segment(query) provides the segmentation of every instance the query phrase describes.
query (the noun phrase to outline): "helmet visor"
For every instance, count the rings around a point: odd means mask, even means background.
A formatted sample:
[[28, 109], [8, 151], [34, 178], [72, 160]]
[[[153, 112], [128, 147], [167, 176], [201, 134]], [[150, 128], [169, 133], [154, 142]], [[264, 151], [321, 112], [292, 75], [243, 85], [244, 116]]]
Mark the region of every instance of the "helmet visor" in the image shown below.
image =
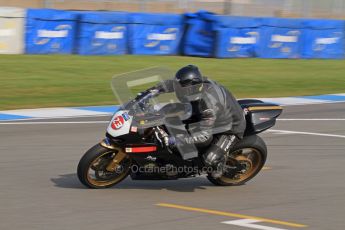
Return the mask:
[[199, 100], [201, 97], [202, 92], [203, 88], [203, 84], [201, 83], [196, 84], [182, 87], [180, 83], [176, 81], [175, 83], [174, 81], [174, 90], [176, 95], [179, 99], [182, 102]]

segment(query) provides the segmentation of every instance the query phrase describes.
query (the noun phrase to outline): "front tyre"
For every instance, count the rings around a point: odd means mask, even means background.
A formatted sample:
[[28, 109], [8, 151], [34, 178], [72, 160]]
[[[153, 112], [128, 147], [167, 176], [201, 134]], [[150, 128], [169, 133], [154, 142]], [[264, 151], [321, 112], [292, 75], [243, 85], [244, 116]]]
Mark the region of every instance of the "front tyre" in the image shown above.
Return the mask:
[[212, 174], [209, 174], [207, 178], [211, 182], [216, 185], [222, 186], [226, 186], [241, 185], [245, 183], [250, 180], [257, 175], [264, 165], [267, 157], [267, 148], [265, 143], [260, 137], [255, 135], [245, 137], [238, 143], [234, 147], [229, 154], [228, 161], [227, 159], [226, 165], [232, 167], [234, 166], [234, 159], [241, 165], [243, 169], [239, 171], [232, 173], [224, 173], [221, 177], [217, 178], [212, 177]]
[[131, 160], [127, 156], [121, 158], [121, 161], [116, 162], [116, 160], [120, 155], [125, 156], [121, 149], [109, 149], [97, 144], [87, 151], [81, 159], [78, 165], [77, 173], [78, 177], [82, 184], [90, 188], [107, 188], [113, 186], [118, 183], [125, 179], [128, 175], [130, 170], [131, 164]]

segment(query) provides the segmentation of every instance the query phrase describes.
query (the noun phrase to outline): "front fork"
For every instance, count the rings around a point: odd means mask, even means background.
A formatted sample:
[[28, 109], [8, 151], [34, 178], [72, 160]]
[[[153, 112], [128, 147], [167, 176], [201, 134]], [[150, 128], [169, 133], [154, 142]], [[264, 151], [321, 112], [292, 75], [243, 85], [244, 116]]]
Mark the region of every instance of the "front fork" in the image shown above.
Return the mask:
[[111, 142], [109, 139], [110, 138], [105, 138], [104, 140], [100, 142], [100, 145], [105, 148], [112, 150], [115, 152], [116, 152], [114, 157], [111, 162], [107, 165], [106, 170], [110, 172], [114, 172], [117, 167], [120, 166], [121, 161], [129, 156], [122, 150], [124, 149], [119, 148], [112, 143]]

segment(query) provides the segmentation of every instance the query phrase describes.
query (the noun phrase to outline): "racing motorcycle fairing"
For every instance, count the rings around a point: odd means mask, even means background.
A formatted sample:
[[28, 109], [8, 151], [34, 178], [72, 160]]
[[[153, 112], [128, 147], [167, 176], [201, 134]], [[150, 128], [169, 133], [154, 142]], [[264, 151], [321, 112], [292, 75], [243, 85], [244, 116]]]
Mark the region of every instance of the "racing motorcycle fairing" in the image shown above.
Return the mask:
[[133, 118], [133, 116], [131, 116], [128, 114], [128, 110], [120, 110], [115, 113], [108, 126], [107, 131], [111, 136], [115, 137], [128, 134], [130, 130]]
[[247, 99], [245, 100], [238, 100], [239, 104], [240, 104], [244, 111], [247, 124], [245, 134], [247, 136], [259, 133], [264, 131], [274, 126], [276, 122], [277, 117], [282, 113], [282, 107], [275, 104], [262, 102], [263, 101], [252, 99]]

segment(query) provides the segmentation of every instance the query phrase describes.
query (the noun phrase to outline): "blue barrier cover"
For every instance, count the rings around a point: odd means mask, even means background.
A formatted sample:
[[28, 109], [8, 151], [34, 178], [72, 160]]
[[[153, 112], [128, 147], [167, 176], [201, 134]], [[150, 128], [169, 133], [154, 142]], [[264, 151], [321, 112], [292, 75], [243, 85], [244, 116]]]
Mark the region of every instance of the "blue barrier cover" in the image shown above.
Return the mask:
[[263, 18], [262, 21], [262, 26], [260, 30], [260, 42], [258, 52], [259, 57], [266, 58], [300, 58], [302, 55], [302, 42], [303, 24], [303, 20], [297, 19], [291, 19], [269, 18]]
[[216, 36], [216, 34], [214, 30], [214, 26], [217, 20], [217, 16], [210, 12], [204, 11], [200, 11], [192, 14], [186, 14], [186, 33], [184, 38], [183, 53], [186, 55], [195, 56], [210, 57], [214, 55], [214, 47]]
[[182, 15], [170, 14], [155, 14], [139, 13], [135, 13], [130, 15], [129, 36], [129, 44], [130, 50], [132, 54], [153, 55], [171, 55], [179, 53], [180, 45], [183, 34], [184, 26], [184, 19]]
[[312, 19], [304, 21], [305, 31], [303, 38], [304, 42], [303, 53], [303, 58], [322, 58], [335, 59], [344, 58], [345, 48], [345, 35], [344, 37], [345, 29], [345, 21], [337, 20], [321, 20]]
[[219, 16], [216, 23], [215, 28], [217, 32], [216, 51], [216, 57], [223, 58], [248, 57], [253, 57], [257, 56], [257, 47], [259, 40], [259, 29], [261, 22], [259, 18], [241, 17]]
[[78, 43], [78, 54], [87, 55], [114, 55], [123, 54], [127, 53], [127, 32], [128, 14], [119, 12], [81, 12], [79, 16]]
[[74, 13], [66, 11], [47, 9], [28, 9], [27, 13], [26, 30], [26, 53], [31, 54], [47, 54], [54, 53], [67, 54], [71, 54], [73, 51], [75, 39], [76, 27], [76, 23], [77, 15]]

